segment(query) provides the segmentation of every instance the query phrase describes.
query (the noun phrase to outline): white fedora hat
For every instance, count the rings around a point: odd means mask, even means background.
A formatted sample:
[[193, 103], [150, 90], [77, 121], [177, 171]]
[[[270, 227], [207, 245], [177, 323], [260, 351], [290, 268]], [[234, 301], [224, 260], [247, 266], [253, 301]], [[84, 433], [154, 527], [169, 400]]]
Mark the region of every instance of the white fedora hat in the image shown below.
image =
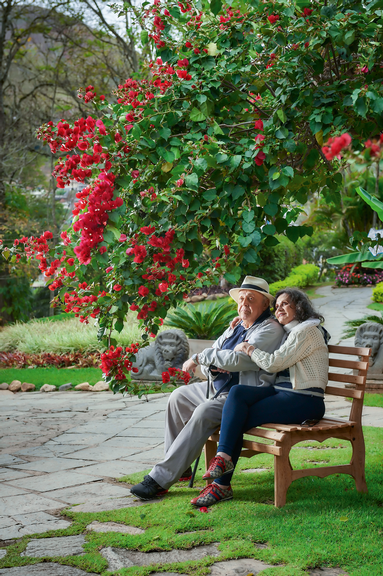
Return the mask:
[[269, 286], [267, 282], [261, 278], [250, 276], [246, 276], [242, 283], [241, 287], [232, 289], [229, 292], [230, 296], [238, 303], [238, 299], [240, 290], [252, 290], [257, 292], [267, 297], [271, 302], [275, 297], [269, 293]]

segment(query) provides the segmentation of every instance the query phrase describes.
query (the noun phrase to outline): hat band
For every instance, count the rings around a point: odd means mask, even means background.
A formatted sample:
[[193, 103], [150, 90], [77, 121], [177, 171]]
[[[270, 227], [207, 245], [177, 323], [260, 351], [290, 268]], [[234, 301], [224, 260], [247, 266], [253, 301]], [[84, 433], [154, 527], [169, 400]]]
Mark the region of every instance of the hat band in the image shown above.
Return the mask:
[[251, 289], [260, 291], [268, 294], [270, 293], [266, 290], [256, 285], [250, 284], [242, 284], [240, 288], [240, 290], [245, 289]]

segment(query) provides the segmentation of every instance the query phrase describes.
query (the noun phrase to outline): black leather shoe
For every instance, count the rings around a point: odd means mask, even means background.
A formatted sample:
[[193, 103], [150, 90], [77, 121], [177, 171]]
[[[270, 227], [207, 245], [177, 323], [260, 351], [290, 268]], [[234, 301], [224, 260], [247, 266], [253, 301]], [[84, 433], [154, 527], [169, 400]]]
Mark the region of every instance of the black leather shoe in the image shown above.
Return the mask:
[[131, 493], [136, 496], [142, 500], [150, 500], [156, 497], [164, 494], [168, 492], [168, 490], [163, 488], [153, 479], [148, 475], [146, 475], [141, 483], [134, 486], [130, 489]]
[[190, 465], [187, 469], [187, 470], [184, 471], [179, 479], [179, 481], [184, 482], [188, 481], [191, 479], [192, 475], [192, 469]]

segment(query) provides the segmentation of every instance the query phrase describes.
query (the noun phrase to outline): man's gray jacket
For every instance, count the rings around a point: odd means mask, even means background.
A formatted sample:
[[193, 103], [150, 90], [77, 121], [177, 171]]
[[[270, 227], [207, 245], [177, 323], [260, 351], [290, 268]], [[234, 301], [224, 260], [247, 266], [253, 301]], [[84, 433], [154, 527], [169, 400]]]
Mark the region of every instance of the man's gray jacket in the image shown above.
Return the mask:
[[[233, 334], [234, 330], [229, 327], [214, 343], [212, 348], [207, 348], [198, 354], [198, 361], [205, 376], [209, 374], [212, 379], [217, 378], [209, 370], [209, 366], [213, 365], [218, 368], [226, 370], [230, 372], [239, 372], [239, 384], [251, 386], [269, 386], [274, 384], [276, 375], [267, 372], [259, 368], [251, 359], [248, 355], [241, 352], [238, 353], [228, 349], [221, 350], [225, 340]], [[283, 328], [274, 318], [270, 317], [249, 329], [245, 338], [245, 341], [258, 348], [266, 352], [272, 353], [279, 347], [282, 339], [285, 334]]]

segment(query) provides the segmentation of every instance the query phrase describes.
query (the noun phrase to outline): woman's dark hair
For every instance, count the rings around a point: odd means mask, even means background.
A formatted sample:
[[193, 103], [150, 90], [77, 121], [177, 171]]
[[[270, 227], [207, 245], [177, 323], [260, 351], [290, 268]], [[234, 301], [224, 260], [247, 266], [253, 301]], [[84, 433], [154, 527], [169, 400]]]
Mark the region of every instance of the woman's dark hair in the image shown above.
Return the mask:
[[295, 315], [295, 319], [302, 322], [311, 318], [318, 319], [322, 322], [324, 322], [324, 317], [315, 311], [313, 307], [311, 302], [305, 293], [300, 290], [291, 288], [287, 288], [279, 290], [275, 296], [272, 306], [274, 309], [277, 300], [282, 294], [286, 294], [289, 298], [289, 302], [295, 305], [296, 310]]

